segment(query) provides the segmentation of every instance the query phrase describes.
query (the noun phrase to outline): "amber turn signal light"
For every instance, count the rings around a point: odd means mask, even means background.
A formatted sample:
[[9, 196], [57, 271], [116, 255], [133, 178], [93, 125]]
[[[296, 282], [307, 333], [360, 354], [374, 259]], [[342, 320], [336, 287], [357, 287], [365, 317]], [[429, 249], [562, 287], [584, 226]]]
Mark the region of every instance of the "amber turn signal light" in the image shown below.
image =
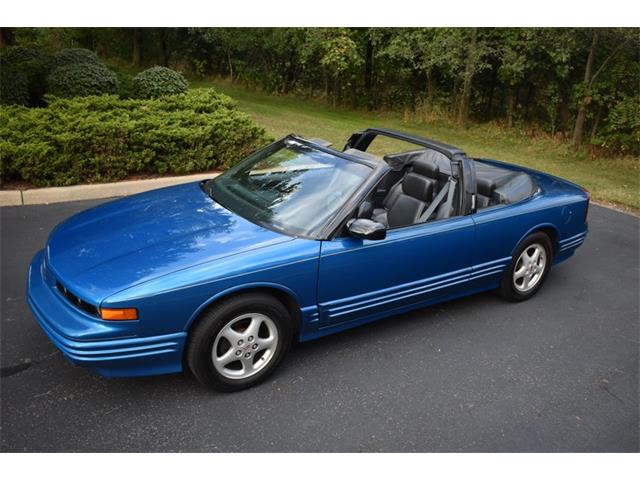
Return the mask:
[[101, 308], [100, 311], [102, 320], [117, 321], [138, 320], [138, 314], [137, 309], [133, 308], [117, 309], [119, 308]]

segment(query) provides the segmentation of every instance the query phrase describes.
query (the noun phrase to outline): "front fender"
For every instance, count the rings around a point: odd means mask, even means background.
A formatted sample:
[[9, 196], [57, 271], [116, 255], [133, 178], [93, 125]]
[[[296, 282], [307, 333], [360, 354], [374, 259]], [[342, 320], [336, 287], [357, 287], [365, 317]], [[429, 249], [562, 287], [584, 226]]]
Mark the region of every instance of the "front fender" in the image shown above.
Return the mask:
[[191, 327], [193, 323], [199, 316], [202, 312], [214, 303], [229, 296], [240, 293], [258, 289], [264, 289], [277, 290], [287, 295], [299, 306], [301, 305], [299, 297], [292, 289], [284, 285], [270, 282], [251, 282], [245, 284], [237, 285], [214, 294], [201, 304], [193, 313], [189, 319], [183, 330], [188, 331]]

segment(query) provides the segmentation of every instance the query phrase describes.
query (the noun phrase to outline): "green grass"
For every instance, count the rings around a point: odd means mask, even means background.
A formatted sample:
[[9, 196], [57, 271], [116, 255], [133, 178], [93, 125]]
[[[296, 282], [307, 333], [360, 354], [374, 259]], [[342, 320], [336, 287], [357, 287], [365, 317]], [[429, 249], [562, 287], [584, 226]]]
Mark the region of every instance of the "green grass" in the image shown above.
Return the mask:
[[[319, 102], [286, 96], [274, 96], [233, 85], [223, 81], [191, 81], [192, 87], [213, 87], [237, 100], [241, 109], [246, 112], [271, 135], [278, 138], [292, 132], [307, 137], [318, 137], [334, 142], [335, 146], [341, 148], [351, 132], [370, 127], [388, 127], [413, 133], [457, 146], [474, 158], [491, 158], [525, 166], [553, 174], [575, 182], [589, 190], [594, 200], [615, 204], [637, 212], [640, 210], [639, 190], [640, 186], [640, 160], [632, 157], [618, 158], [605, 157], [592, 159], [585, 153], [577, 154], [565, 143], [546, 137], [532, 137], [516, 130], [508, 130], [494, 124], [475, 124], [466, 128], [444, 121], [423, 122], [405, 121], [401, 113], [387, 112], [371, 112], [330, 107]], [[380, 143], [379, 149], [391, 146]]]

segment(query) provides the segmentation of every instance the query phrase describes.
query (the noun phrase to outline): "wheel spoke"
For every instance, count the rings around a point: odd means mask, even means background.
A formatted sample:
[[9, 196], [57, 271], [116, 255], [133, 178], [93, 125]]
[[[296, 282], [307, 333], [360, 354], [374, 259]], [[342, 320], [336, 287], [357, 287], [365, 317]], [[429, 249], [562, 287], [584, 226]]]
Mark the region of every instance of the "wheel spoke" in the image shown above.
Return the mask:
[[233, 346], [227, 350], [224, 354], [219, 357], [215, 355], [213, 357], [213, 362], [222, 367], [223, 367], [235, 360], [236, 360], [235, 351]]
[[533, 256], [529, 254], [528, 248], [527, 250], [525, 250], [523, 259], [526, 265], [533, 263]]
[[531, 259], [533, 263], [533, 264], [537, 265], [540, 257], [540, 249], [536, 248], [533, 255], [532, 255]]
[[247, 336], [252, 336], [257, 339], [260, 327], [262, 323], [262, 320], [254, 317], [251, 320], [249, 325], [244, 333]]
[[260, 350], [267, 349], [273, 349], [277, 343], [275, 338], [272, 334], [271, 336], [265, 339], [260, 339], [259, 344], [259, 348]]
[[236, 331], [231, 328], [231, 324], [228, 324], [221, 332], [221, 336], [227, 339], [232, 345], [236, 345], [237, 341], [243, 338], [242, 334]]
[[247, 358], [243, 356], [241, 359], [241, 361], [243, 368], [243, 374], [247, 374], [251, 373], [254, 369], [253, 358]]
[[517, 269], [514, 273], [514, 279], [516, 280], [521, 278], [525, 276], [526, 272], [526, 268], [523, 264], [521, 267]]

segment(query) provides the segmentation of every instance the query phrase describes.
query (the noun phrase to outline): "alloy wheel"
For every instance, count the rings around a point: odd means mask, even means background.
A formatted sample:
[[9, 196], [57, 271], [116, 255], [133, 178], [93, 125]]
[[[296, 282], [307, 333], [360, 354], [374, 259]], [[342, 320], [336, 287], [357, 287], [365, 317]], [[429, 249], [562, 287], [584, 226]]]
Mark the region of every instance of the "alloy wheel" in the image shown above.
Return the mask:
[[273, 358], [278, 344], [278, 331], [273, 320], [266, 315], [259, 313], [248, 313], [237, 317], [228, 322], [219, 332], [213, 344], [211, 354], [213, 366], [220, 375], [230, 379], [244, 379], [256, 374], [268, 365]]
[[513, 284], [516, 290], [521, 293], [526, 293], [534, 289], [541, 279], [545, 271], [547, 260], [547, 254], [545, 249], [540, 243], [534, 243], [524, 249], [517, 260], [513, 275]]

